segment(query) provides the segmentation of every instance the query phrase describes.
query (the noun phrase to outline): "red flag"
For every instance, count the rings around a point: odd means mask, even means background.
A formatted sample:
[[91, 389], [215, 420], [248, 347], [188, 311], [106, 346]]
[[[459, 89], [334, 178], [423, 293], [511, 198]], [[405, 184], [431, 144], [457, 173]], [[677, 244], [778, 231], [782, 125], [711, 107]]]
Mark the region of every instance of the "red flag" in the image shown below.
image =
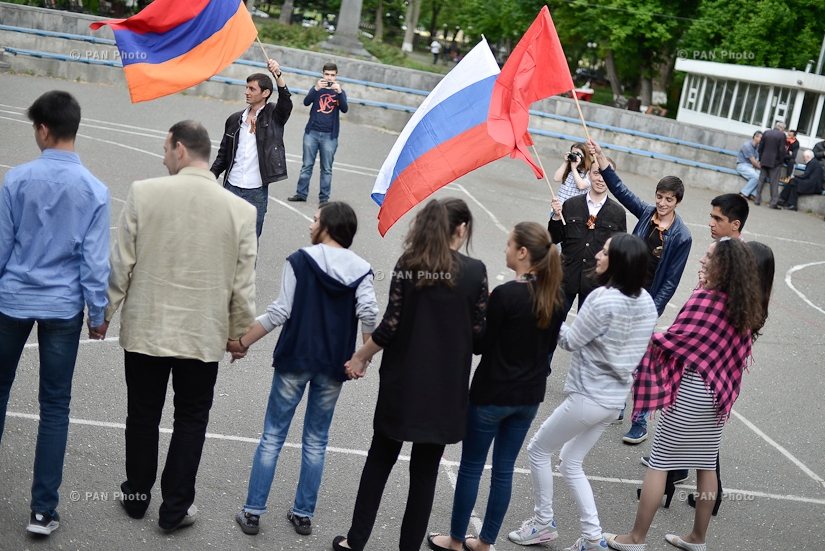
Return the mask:
[[527, 132], [531, 103], [575, 88], [565, 56], [548, 9], [545, 5], [536, 19], [524, 35], [505, 64], [495, 83], [488, 113], [487, 130], [493, 139], [512, 148], [511, 158], [520, 158], [531, 165], [538, 178], [544, 177], [542, 171], [534, 163], [526, 147], [530, 144]]

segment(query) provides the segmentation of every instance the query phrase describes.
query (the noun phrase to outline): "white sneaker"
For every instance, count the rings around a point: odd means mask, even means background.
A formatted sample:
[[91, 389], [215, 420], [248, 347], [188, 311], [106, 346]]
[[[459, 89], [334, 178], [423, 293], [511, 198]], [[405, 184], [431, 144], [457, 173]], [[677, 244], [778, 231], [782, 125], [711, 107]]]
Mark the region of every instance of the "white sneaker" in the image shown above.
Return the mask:
[[578, 551], [601, 550], [605, 550], [609, 548], [604, 538], [597, 542], [590, 542], [588, 538], [580, 537], [573, 545], [569, 547], [564, 549], [564, 551]]
[[558, 537], [558, 533], [556, 523], [552, 520], [546, 524], [539, 523], [535, 517], [524, 522], [518, 530], [510, 532], [507, 537], [513, 542], [520, 545], [532, 545], [552, 541]]

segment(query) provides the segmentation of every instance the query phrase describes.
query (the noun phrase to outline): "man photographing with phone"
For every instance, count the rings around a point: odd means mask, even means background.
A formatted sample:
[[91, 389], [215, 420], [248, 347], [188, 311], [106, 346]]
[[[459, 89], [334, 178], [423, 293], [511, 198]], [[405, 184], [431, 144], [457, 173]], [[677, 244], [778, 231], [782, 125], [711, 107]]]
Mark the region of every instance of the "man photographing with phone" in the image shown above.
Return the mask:
[[346, 95], [337, 81], [338, 66], [331, 62], [324, 65], [321, 78], [308, 92], [304, 100], [304, 106], [312, 105], [303, 140], [303, 152], [302, 167], [297, 185], [296, 194], [287, 199], [293, 202], [306, 202], [309, 190], [309, 185], [316, 157], [320, 150], [320, 183], [319, 204], [322, 205], [328, 202], [330, 194], [333, 162], [338, 143], [339, 123], [339, 113], [348, 111]]

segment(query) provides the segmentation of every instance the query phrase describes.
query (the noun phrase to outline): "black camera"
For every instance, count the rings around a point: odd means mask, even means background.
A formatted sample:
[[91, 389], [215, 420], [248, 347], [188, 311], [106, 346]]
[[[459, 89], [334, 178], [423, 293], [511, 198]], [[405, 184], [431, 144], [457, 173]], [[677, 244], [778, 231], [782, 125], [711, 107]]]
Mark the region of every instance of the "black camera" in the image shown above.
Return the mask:
[[332, 81], [327, 81], [327, 87], [332, 87], [333, 83]]
[[582, 154], [576, 151], [567, 152], [566, 159], [569, 162], [573, 162], [577, 160], [580, 162], [583, 160]]

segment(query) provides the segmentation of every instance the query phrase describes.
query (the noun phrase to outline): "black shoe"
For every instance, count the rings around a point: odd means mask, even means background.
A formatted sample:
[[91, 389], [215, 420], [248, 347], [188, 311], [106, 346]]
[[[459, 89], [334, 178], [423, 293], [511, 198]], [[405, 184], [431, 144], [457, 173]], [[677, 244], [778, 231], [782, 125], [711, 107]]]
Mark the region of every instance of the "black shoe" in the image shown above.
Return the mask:
[[241, 529], [245, 534], [252, 535], [258, 534], [259, 530], [259, 515], [254, 515], [249, 513], [242, 509], [237, 514], [235, 518]]
[[33, 512], [32, 510], [29, 523], [27, 527], [27, 531], [36, 534], [47, 536], [56, 530], [59, 526], [59, 515], [55, 510], [53, 514], [46, 512]]
[[133, 492], [128, 482], [127, 480], [120, 485], [121, 490], [120, 503], [123, 508], [131, 518], [139, 520], [144, 517], [149, 505], [151, 497], [149, 494], [146, 494], [146, 499], [142, 499], [143, 496]]
[[296, 532], [301, 535], [310, 535], [312, 532], [311, 521], [310, 517], [301, 516], [294, 514], [293, 510], [291, 507], [287, 513], [286, 517], [293, 525]]
[[328, 204], [329, 201], [327, 200], [323, 200], [319, 202], [319, 208], [324, 206]]
[[797, 211], [798, 209], [796, 205], [790, 205], [784, 207], [786, 210]]
[[297, 194], [294, 195], [288, 198], [288, 201], [293, 202], [306, 202], [306, 197], [303, 197]]
[[335, 551], [350, 551], [350, 547], [345, 547], [341, 545], [341, 542], [346, 540], [348, 538], [339, 535], [334, 538], [332, 544], [332, 549]]
[[782, 210], [782, 207], [778, 205], [770, 205], [769, 208], [773, 210]]

